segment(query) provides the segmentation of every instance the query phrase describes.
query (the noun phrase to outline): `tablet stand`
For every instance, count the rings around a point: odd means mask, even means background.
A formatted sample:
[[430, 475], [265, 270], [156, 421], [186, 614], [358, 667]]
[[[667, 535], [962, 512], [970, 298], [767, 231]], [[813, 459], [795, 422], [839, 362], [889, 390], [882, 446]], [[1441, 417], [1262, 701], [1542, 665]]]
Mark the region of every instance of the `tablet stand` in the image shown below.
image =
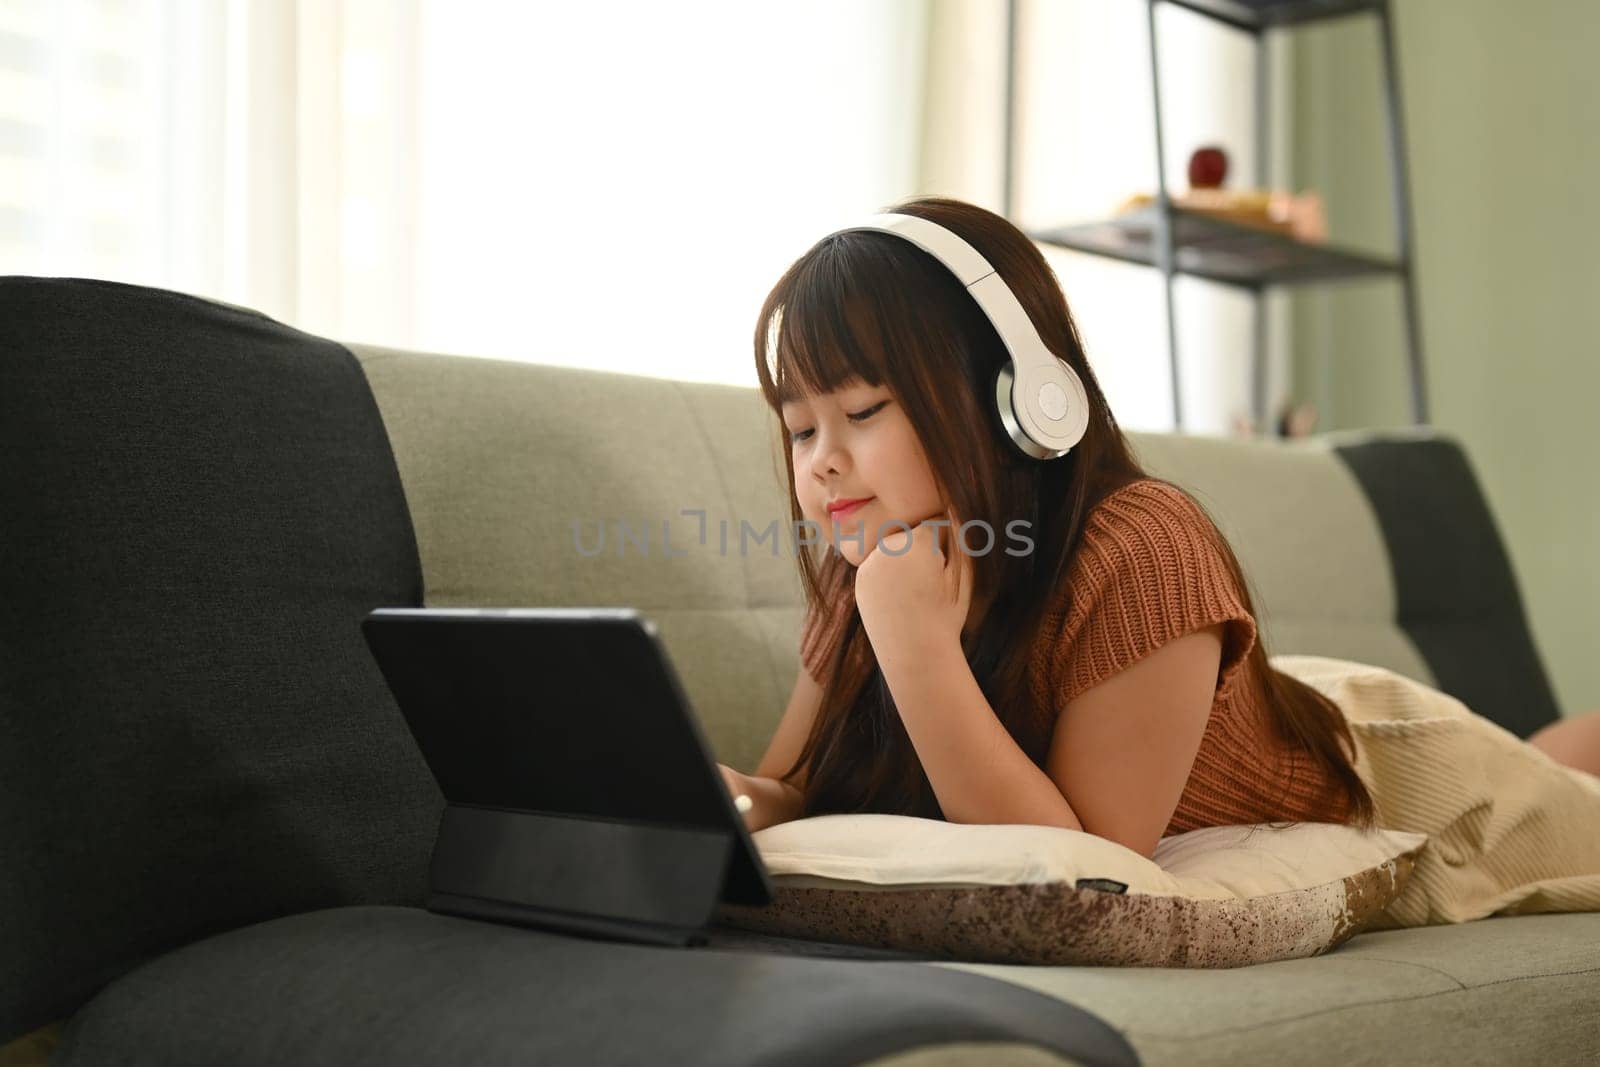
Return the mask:
[[445, 808], [433, 852], [428, 910], [608, 939], [677, 946], [706, 944], [705, 930], [723, 893], [733, 844], [732, 833], [703, 827], [649, 825], [577, 816], [539, 814], [450, 804]]

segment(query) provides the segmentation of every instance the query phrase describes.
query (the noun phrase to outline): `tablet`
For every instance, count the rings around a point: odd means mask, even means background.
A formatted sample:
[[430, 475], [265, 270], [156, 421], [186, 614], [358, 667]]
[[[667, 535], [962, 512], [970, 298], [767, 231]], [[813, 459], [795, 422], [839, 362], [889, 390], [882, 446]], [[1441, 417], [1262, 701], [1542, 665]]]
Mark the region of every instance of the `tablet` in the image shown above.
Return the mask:
[[766, 905], [773, 888], [653, 623], [632, 608], [379, 608], [362, 620], [363, 634], [446, 801], [430, 868], [430, 910], [633, 940], [697, 945], [719, 902]]

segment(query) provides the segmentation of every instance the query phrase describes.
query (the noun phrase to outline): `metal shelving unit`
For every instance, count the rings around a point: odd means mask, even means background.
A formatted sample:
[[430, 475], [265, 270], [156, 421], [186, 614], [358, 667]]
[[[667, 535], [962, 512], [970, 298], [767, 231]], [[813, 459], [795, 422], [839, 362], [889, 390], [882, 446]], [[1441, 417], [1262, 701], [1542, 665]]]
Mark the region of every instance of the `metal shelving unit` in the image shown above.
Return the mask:
[[[1251, 394], [1252, 413], [1258, 430], [1266, 428], [1265, 365], [1265, 291], [1271, 286], [1325, 282], [1378, 275], [1395, 277], [1402, 283], [1413, 423], [1421, 425], [1428, 421], [1415, 281], [1411, 219], [1397, 68], [1389, 0], [1146, 0], [1157, 167], [1157, 194], [1152, 207], [1107, 220], [1027, 230], [1039, 243], [1156, 267], [1164, 276], [1174, 426], [1183, 429], [1173, 285], [1175, 275], [1186, 274], [1248, 290], [1255, 296]], [[1398, 254], [1393, 260], [1321, 243], [1312, 243], [1175, 207], [1167, 188], [1155, 11], [1158, 3], [1167, 3], [1201, 14], [1254, 37], [1255, 77], [1256, 186], [1266, 188], [1268, 148], [1266, 44], [1267, 31], [1358, 14], [1375, 15], [1383, 59], [1393, 207], [1396, 221]], [[1003, 214], [1012, 217], [1015, 164], [1017, 0], [1008, 0], [1004, 195]]]

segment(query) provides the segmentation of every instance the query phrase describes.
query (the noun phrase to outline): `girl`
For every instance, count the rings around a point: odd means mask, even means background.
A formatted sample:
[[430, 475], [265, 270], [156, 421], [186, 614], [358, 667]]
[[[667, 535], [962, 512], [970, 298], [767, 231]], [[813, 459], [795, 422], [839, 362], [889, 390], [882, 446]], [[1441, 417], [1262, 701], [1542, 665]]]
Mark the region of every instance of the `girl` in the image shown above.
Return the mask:
[[[749, 828], [830, 812], [891, 812], [966, 823], [1023, 823], [1086, 830], [1151, 857], [1160, 838], [1205, 826], [1302, 821], [1374, 825], [1374, 799], [1354, 769], [1355, 746], [1339, 706], [1315, 688], [1269, 666], [1238, 560], [1206, 512], [1180, 488], [1141, 469], [1098, 387], [1058, 281], [1034, 243], [1002, 217], [956, 200], [918, 197], [889, 209], [935, 222], [972, 245], [1009, 285], [1045, 344], [1081, 378], [1088, 402], [1088, 430], [1065, 458], [1040, 462], [1012, 445], [990, 399], [1007, 352], [990, 320], [947, 266], [899, 236], [863, 231], [834, 233], [820, 241], [784, 273], [762, 307], [754, 340], [762, 392], [782, 420], [794, 517], [831, 533], [821, 560], [798, 554], [807, 600], [800, 675], [776, 732], [753, 776], [722, 767], [730, 792], [750, 796]], [[1600, 730], [1560, 732], [1552, 756], [1600, 770]]]

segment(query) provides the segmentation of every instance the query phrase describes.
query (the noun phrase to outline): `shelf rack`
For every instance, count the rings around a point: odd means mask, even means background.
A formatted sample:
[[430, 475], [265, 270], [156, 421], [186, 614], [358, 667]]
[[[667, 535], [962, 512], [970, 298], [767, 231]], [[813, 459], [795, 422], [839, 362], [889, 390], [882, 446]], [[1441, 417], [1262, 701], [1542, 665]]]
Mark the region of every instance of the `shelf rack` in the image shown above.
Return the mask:
[[[1272, 286], [1324, 282], [1374, 276], [1396, 277], [1402, 284], [1412, 421], [1421, 426], [1428, 421], [1415, 276], [1411, 219], [1398, 74], [1389, 0], [1144, 0], [1148, 33], [1157, 167], [1157, 193], [1152, 206], [1106, 220], [1026, 230], [1038, 243], [1158, 268], [1164, 277], [1174, 427], [1184, 429], [1173, 287], [1175, 275], [1185, 274], [1247, 290], [1254, 295], [1250, 406], [1258, 433], [1268, 431], [1265, 390], [1265, 292]], [[1167, 186], [1155, 10], [1162, 2], [1197, 13], [1253, 36], [1256, 80], [1254, 115], [1258, 188], [1268, 186], [1267, 32], [1334, 18], [1366, 14], [1376, 18], [1383, 61], [1392, 201], [1396, 224], [1398, 253], [1393, 259], [1294, 238], [1174, 206]], [[1003, 214], [1012, 218], [1014, 205], [1017, 26], [1017, 0], [1008, 0]]]

